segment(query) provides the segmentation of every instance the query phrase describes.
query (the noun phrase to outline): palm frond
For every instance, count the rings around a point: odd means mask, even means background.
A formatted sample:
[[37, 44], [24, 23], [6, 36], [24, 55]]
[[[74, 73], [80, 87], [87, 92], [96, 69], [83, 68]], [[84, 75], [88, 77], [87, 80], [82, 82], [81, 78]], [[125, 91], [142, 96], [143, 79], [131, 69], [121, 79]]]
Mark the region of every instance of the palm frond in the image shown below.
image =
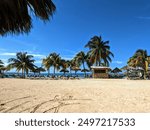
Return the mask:
[[56, 8], [52, 0], [0, 0], [0, 35], [5, 35], [10, 33], [13, 34], [28, 33], [32, 27], [32, 20], [30, 14], [31, 12], [37, 17], [45, 21], [45, 20], [49, 20], [50, 18], [53, 14]]

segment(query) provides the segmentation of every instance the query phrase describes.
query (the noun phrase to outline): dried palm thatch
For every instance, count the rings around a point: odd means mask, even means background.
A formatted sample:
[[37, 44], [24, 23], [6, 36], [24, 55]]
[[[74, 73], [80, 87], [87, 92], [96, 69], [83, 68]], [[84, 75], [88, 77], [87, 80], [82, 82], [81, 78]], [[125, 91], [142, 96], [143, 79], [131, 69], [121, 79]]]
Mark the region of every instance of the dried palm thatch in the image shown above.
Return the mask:
[[4, 35], [9, 33], [14, 34], [24, 33], [28, 33], [32, 27], [32, 20], [30, 14], [31, 16], [31, 11], [33, 14], [34, 15], [42, 20], [49, 20], [50, 18], [53, 14], [56, 8], [52, 0], [0, 0], [0, 35]]

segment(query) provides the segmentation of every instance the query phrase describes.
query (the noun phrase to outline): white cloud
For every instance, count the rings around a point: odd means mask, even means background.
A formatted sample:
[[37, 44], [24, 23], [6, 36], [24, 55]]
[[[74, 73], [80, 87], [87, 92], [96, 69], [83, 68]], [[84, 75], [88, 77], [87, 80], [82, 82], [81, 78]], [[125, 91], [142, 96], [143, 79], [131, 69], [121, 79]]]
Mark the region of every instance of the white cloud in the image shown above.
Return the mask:
[[42, 60], [37, 60], [33, 63], [38, 64], [42, 64]]
[[[7, 52], [3, 53], [0, 53], [0, 56], [16, 56], [16, 53], [12, 53]], [[45, 56], [46, 55], [38, 54], [31, 54], [33, 53], [29, 54], [29, 55], [33, 55], [35, 57], [44, 58]]]
[[4, 53], [0, 53], [1, 56], [15, 56], [16, 54], [17, 53], [12, 53], [6, 52]]
[[30, 54], [28, 55], [33, 55], [35, 57], [42, 58], [47, 57], [45, 55], [37, 54]]
[[111, 63], [118, 64], [123, 64], [123, 61], [114, 61]]
[[8, 59], [1, 59], [5, 66], [9, 65], [8, 64]]
[[61, 57], [62, 59], [69, 60], [73, 59], [74, 58], [65, 57]]

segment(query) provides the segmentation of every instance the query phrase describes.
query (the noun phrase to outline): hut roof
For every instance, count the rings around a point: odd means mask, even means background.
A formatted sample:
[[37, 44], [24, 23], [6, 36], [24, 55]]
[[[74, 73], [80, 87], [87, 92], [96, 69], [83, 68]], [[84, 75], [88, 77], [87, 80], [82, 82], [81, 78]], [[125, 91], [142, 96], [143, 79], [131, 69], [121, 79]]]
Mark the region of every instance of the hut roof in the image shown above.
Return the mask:
[[122, 72], [122, 70], [116, 67], [116, 68], [112, 70], [113, 73], [117, 73]]
[[60, 72], [67, 72], [68, 74], [69, 70], [65, 69], [61, 69]]
[[89, 70], [87, 69], [82, 69], [81, 72], [89, 72]]
[[111, 70], [111, 68], [104, 66], [91, 66], [92, 70], [93, 69], [105, 70], [103, 69], [107, 70], [105, 69]]

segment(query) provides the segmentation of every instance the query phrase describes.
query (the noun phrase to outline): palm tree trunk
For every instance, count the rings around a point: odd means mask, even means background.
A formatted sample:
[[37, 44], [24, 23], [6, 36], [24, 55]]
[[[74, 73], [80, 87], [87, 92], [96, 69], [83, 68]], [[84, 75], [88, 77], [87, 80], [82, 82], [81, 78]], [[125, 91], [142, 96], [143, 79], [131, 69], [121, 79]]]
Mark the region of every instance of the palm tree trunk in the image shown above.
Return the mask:
[[146, 71], [144, 69], [144, 79], [146, 79]]
[[101, 66], [101, 61], [99, 59], [99, 66]]
[[[85, 67], [84, 62], [83, 63], [83, 69], [85, 70]], [[86, 78], [86, 71], [85, 71], [84, 70], [84, 75]]]
[[17, 73], [19, 77], [19, 70]]
[[50, 67], [48, 70], [48, 78], [50, 74]]
[[24, 69], [22, 67], [22, 79], [24, 74]]
[[24, 68], [24, 77], [22, 78], [25, 78], [26, 73]]
[[71, 66], [70, 69], [70, 74], [72, 74], [71, 70]]
[[54, 67], [54, 76], [55, 74], [55, 65]]
[[98, 66], [98, 61], [96, 59], [96, 66]]

